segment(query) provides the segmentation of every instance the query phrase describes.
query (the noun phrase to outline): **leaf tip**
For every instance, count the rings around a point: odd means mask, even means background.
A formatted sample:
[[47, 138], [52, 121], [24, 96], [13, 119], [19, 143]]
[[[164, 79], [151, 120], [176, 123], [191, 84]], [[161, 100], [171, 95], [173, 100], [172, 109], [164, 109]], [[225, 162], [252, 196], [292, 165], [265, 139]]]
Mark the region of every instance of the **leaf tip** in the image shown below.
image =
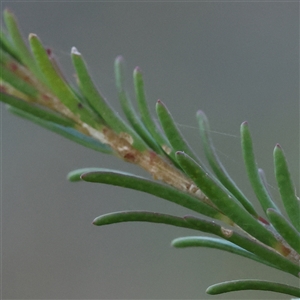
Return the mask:
[[196, 116], [199, 120], [207, 122], [208, 121], [206, 116], [204, 112], [205, 111], [199, 110], [198, 110], [196, 114]]
[[164, 103], [163, 103], [159, 98], [156, 103], [156, 107], [160, 106], [161, 107], [165, 107]]
[[176, 151], [175, 154], [177, 156], [183, 156], [184, 154], [184, 152], [182, 151]]
[[76, 47], [72, 47], [71, 50], [71, 54], [74, 55], [80, 55], [82, 54], [78, 51]]
[[275, 209], [271, 208], [268, 208], [266, 211], [267, 215], [274, 213], [276, 213]]
[[124, 63], [124, 59], [122, 55], [118, 55], [115, 60], [115, 63], [120, 64], [120, 63]]
[[134, 75], [142, 75], [142, 71], [140, 67], [138, 66], [137, 65], [134, 69]]
[[210, 295], [214, 295], [214, 293], [211, 288], [213, 286], [209, 286], [206, 290], [205, 292]]
[[6, 15], [10, 14], [8, 15], [13, 15], [13, 13], [11, 9], [9, 8], [5, 8], [4, 10], [4, 14]]
[[37, 38], [37, 35], [34, 33], [30, 33], [29, 35], [29, 39], [36, 38]]
[[281, 150], [282, 150], [282, 148], [280, 144], [278, 142], [275, 146], [275, 149], [273, 150], [278, 150], [276, 149]]

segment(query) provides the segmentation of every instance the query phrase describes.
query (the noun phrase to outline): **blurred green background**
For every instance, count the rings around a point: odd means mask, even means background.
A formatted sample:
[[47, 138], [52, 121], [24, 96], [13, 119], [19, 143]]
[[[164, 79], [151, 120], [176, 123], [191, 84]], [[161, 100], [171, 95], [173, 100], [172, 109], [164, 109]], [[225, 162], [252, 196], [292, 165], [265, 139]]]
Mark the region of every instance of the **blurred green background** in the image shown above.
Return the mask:
[[[127, 61], [128, 89], [133, 97], [132, 70], [137, 64], [144, 71], [148, 101], [153, 113], [157, 98], [161, 99], [169, 108], [187, 139], [198, 152], [202, 153], [195, 115], [198, 109], [204, 110], [210, 120], [214, 140], [224, 164], [245, 193], [256, 202], [246, 177], [240, 153], [239, 126], [245, 119], [249, 122], [253, 137], [259, 166], [265, 170], [272, 194], [279, 200], [279, 195], [275, 187], [272, 156], [273, 147], [278, 142], [283, 146], [290, 164], [290, 169], [299, 190], [299, 3], [295, 2], [124, 2], [120, 1], [72, 2], [28, 2], [2, 1], [2, 11], [7, 6], [16, 14], [25, 36], [32, 32], [38, 34], [46, 46], [53, 48], [56, 56], [69, 79], [74, 81], [74, 74], [69, 55], [71, 47], [75, 46], [83, 54], [96, 83], [112, 105], [120, 112], [114, 84], [113, 63], [115, 57], [121, 53]], [[142, 223], [120, 224], [99, 228], [90, 224], [97, 215], [119, 210], [142, 209], [184, 215], [190, 212], [148, 195], [115, 187], [85, 183], [68, 183], [65, 174], [74, 169], [84, 167], [104, 167], [124, 170], [148, 177], [142, 170], [111, 157], [84, 148], [28, 122], [8, 114], [2, 104], [1, 122], [2, 128], [2, 295], [4, 299], [240, 299], [290, 299], [288, 296], [264, 292], [241, 292], [218, 296], [206, 296], [206, 286], [225, 280], [244, 278], [256, 278], [277, 281], [297, 285], [298, 281], [292, 276], [248, 260], [212, 249], [174, 249], [169, 246], [172, 239], [181, 236], [199, 234], [192, 231], [165, 226]]]

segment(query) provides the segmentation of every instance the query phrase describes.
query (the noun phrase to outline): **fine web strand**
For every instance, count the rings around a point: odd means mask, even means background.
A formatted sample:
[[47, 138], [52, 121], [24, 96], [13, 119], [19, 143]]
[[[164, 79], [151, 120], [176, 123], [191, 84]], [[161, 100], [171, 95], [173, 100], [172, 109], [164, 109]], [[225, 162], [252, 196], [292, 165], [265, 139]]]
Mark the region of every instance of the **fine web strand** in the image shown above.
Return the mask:
[[[226, 160], [230, 161], [234, 164], [239, 165], [240, 163], [230, 155], [220, 150], [219, 148], [215, 147], [215, 151], [221, 156], [225, 158]], [[209, 133], [218, 135], [220, 136], [232, 138], [241, 140], [240, 139], [240, 136], [229, 133], [212, 130], [208, 130]], [[199, 129], [198, 127], [184, 124], [181, 124], [177, 122], [175, 122], [178, 127], [190, 130], [195, 130], [199, 131]], [[277, 189], [273, 186], [271, 184], [267, 183], [268, 188], [270, 188], [270, 190], [276, 191]]]

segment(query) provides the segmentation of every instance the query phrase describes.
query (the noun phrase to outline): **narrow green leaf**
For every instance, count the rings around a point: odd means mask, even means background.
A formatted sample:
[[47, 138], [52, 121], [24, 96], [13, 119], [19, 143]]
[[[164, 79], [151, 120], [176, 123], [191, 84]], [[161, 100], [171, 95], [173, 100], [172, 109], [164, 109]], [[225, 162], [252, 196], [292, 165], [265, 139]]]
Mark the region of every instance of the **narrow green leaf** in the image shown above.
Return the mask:
[[268, 291], [280, 293], [293, 296], [300, 297], [300, 290], [299, 288], [284, 284], [267, 281], [257, 280], [235, 280], [233, 281], [229, 281], [216, 284], [209, 287], [205, 292], [211, 295], [216, 295], [229, 292], [247, 290], [255, 290]]
[[14, 51], [15, 51], [22, 62], [24, 64], [36, 75], [39, 77], [40, 73], [34, 60], [32, 56], [23, 39], [19, 29], [18, 26], [17, 21], [15, 17], [12, 12], [11, 13], [8, 9], [4, 9], [4, 17], [5, 23], [9, 33], [11, 39], [14, 45]]
[[288, 168], [288, 165], [283, 151], [280, 145], [276, 144], [274, 151], [274, 159], [275, 173], [278, 186], [279, 190], [286, 212], [289, 217], [291, 222], [300, 233], [300, 199], [296, 196], [295, 192], [295, 188], [292, 181]]
[[258, 168], [258, 171], [261, 181], [265, 187], [265, 188], [269, 195], [271, 195], [269, 188], [269, 187], [266, 177], [264, 170], [260, 168]]
[[84, 122], [96, 129], [102, 129], [102, 125], [97, 119], [93, 112], [87, 107], [84, 107], [80, 101], [76, 96], [68, 85], [53, 66], [51, 61], [50, 61], [46, 51], [37, 36], [33, 34], [30, 34], [29, 39], [32, 51], [38, 65], [42, 73], [47, 81], [49, 86], [54, 93], [60, 100], [67, 107], [77, 116]]
[[147, 144], [152, 149], [159, 154], [165, 154], [160, 147], [152, 137], [151, 135], [145, 127], [136, 113], [133, 106], [131, 101], [126, 92], [124, 88], [124, 61], [122, 57], [118, 56], [115, 61], [115, 73], [116, 85], [118, 93], [119, 100], [121, 104], [124, 113], [128, 121], [133, 128], [138, 134]]
[[21, 62], [20, 58], [18, 54], [14, 48], [11, 41], [8, 38], [6, 33], [2, 30], [0, 32], [0, 47], [2, 51], [8, 54], [12, 57], [19, 62]]
[[143, 123], [154, 139], [160, 145], [167, 155], [171, 156], [175, 160], [174, 152], [171, 147], [167, 140], [156, 125], [150, 113], [147, 103], [144, 90], [144, 83], [142, 73], [139, 67], [135, 67], [133, 75], [135, 90], [135, 92], [139, 110]]
[[254, 208], [252, 204], [243, 193], [237, 186], [233, 180], [227, 172], [225, 168], [222, 164], [215, 150], [211, 137], [209, 133], [210, 129], [208, 120], [206, 116], [203, 111], [197, 111], [197, 117], [199, 125], [201, 138], [204, 146], [204, 150], [208, 161], [212, 169], [217, 177], [220, 181], [236, 198], [244, 207], [250, 214], [257, 218], [257, 213]]
[[60, 125], [71, 127], [75, 127], [76, 125], [73, 121], [62, 116], [58, 114], [45, 109], [35, 104], [28, 103], [24, 101], [13, 96], [9, 95], [5, 93], [1, 93], [0, 96], [0, 101], [5, 103], [16, 108], [34, 116], [44, 120], [44, 121], [48, 121], [59, 124]]
[[225, 228], [214, 222], [205, 220], [191, 216], [185, 216], [184, 219], [193, 225], [195, 229], [197, 229], [203, 232], [211, 233], [231, 242], [236, 245], [254, 254], [262, 259], [261, 262], [269, 266], [272, 266], [283, 271], [291, 274], [297, 277], [299, 277], [300, 266], [291, 262], [291, 261], [286, 258], [278, 253], [278, 252], [271, 249], [258, 242], [254, 239], [238, 233], [231, 229]]
[[95, 86], [89, 74], [86, 66], [81, 54], [77, 50], [74, 46], [72, 49], [72, 56], [73, 64], [76, 70], [77, 75], [79, 80], [79, 84], [82, 91], [87, 100], [90, 104], [103, 118], [108, 125], [118, 134], [123, 133], [127, 133], [132, 137], [133, 141], [133, 145], [137, 150], [143, 151], [147, 149], [146, 145], [140, 137], [125, 123], [123, 121], [119, 115], [111, 108], [104, 98], [100, 95]]
[[270, 221], [275, 228], [278, 232], [290, 246], [300, 254], [300, 235], [298, 231], [289, 223], [290, 222], [283, 217], [285, 216], [280, 215], [278, 212], [273, 209], [268, 209], [267, 212], [268, 217]]
[[35, 116], [19, 109], [13, 107], [9, 107], [8, 110], [13, 113], [19, 116], [29, 120], [45, 128], [61, 135], [66, 138], [79, 144], [83, 146], [94, 150], [100, 152], [108, 154], [114, 154], [113, 150], [107, 145], [101, 143], [101, 142], [83, 134], [73, 128], [67, 127], [61, 125], [46, 121], [43, 119]]
[[162, 101], [158, 100], [156, 104], [156, 111], [161, 125], [174, 151], [182, 151], [186, 153], [199, 163], [200, 161], [195, 154], [188, 144], [181, 134], [174, 121], [170, 113], [165, 105]]
[[147, 211], [122, 211], [118, 212], [115, 212], [99, 216], [93, 222], [94, 225], [99, 226], [125, 222], [141, 222], [160, 223], [180, 227], [194, 229], [192, 225], [188, 224], [184, 219], [175, 216]]
[[34, 87], [26, 82], [22, 79], [17, 76], [17, 75], [6, 68], [2, 66], [1, 67], [0, 79], [1, 77], [3, 81], [4, 81], [8, 83], [16, 89], [32, 98], [34, 98], [37, 96], [38, 92]]
[[243, 122], [241, 126], [241, 136], [242, 148], [243, 156], [248, 176], [249, 180], [257, 198], [259, 201], [264, 211], [266, 212], [268, 208], [272, 208], [278, 211], [280, 210], [278, 208], [271, 198], [266, 188], [261, 179], [257, 166], [255, 159], [253, 148], [252, 140], [247, 122]]
[[200, 166], [186, 154], [182, 152], [176, 152], [177, 158], [179, 163], [188, 176], [192, 179], [199, 188], [216, 206], [218, 208], [234, 222], [251, 235], [255, 237], [262, 242], [272, 247], [278, 246], [278, 242], [274, 236], [268, 230], [243, 208], [239, 206], [236, 200], [224, 190]]
[[262, 259], [256, 255], [232, 243], [222, 239], [209, 237], [195, 236], [190, 236], [188, 237], [177, 238], [172, 241], [172, 246], [177, 248], [198, 247], [205, 247], [217, 249], [239, 255], [259, 262], [264, 264], [275, 268], [280, 269], [279, 267], [272, 264]]
[[77, 169], [72, 171], [68, 173], [67, 178], [70, 182], [77, 182], [82, 181], [82, 180], [81, 176], [86, 173], [94, 172], [98, 172], [106, 170], [108, 171], [112, 171], [110, 169], [98, 168], [90, 167], [92, 168], [87, 168]]
[[180, 191], [170, 186], [165, 185], [140, 177], [127, 173], [117, 171], [113, 170], [101, 169], [97, 169], [99, 170], [82, 174], [81, 179], [85, 181], [99, 183], [103, 183], [123, 187], [145, 192], [164, 199], [202, 214], [212, 218], [221, 220], [229, 222], [228, 218], [227, 218], [217, 210], [189, 194]]

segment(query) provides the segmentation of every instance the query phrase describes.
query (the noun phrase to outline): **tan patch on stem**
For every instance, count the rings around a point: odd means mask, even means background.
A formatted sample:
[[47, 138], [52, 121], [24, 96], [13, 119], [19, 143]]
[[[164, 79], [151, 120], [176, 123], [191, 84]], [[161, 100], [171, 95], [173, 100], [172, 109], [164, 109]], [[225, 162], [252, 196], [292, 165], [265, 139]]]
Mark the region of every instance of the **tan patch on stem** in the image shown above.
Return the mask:
[[[126, 133], [117, 134], [109, 128], [103, 127], [101, 137], [98, 130], [98, 136], [94, 136], [95, 130], [89, 130], [90, 134], [99, 139], [103, 143], [107, 144], [124, 160], [131, 163], [137, 164], [151, 174], [154, 179], [162, 181], [178, 189], [189, 193], [193, 195], [212, 206], [213, 206], [211, 202], [196, 186], [193, 182], [171, 164], [151, 150], [141, 152], [132, 147], [132, 137]], [[85, 125], [87, 129], [89, 126]]]
[[233, 232], [233, 230], [227, 229], [223, 227], [221, 227], [221, 231], [224, 236], [224, 237], [228, 238], [232, 236]]

